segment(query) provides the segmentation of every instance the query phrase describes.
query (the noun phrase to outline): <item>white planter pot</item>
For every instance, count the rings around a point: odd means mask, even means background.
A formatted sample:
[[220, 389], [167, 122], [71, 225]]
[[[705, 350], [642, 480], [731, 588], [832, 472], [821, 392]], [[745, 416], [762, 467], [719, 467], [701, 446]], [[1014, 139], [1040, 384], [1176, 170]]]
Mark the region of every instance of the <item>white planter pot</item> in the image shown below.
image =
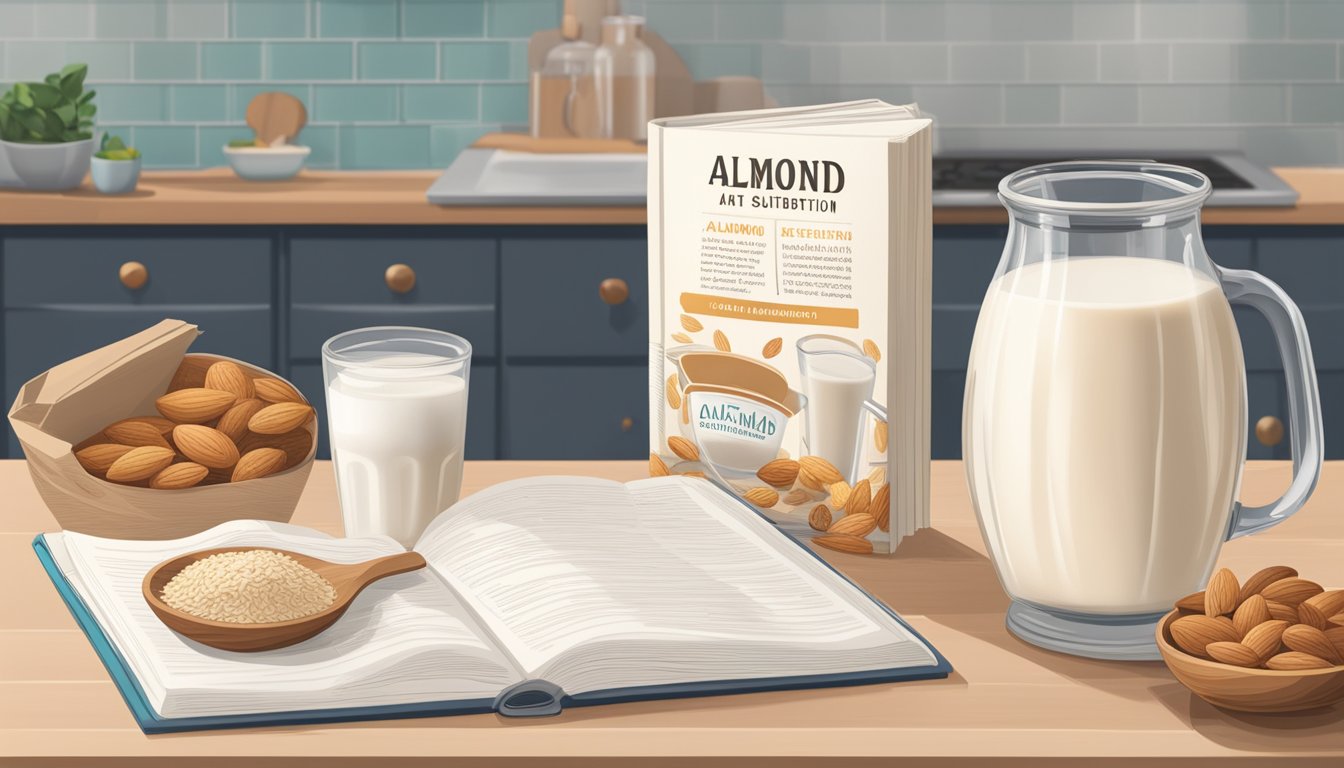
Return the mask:
[[91, 175], [94, 186], [103, 194], [121, 194], [133, 191], [136, 187], [141, 168], [141, 158], [126, 160], [112, 160], [94, 157], [91, 161]]
[[10, 142], [0, 142], [13, 172], [24, 188], [38, 190], [64, 190], [78, 187], [89, 169], [93, 150], [93, 139], [80, 141], [52, 144]]

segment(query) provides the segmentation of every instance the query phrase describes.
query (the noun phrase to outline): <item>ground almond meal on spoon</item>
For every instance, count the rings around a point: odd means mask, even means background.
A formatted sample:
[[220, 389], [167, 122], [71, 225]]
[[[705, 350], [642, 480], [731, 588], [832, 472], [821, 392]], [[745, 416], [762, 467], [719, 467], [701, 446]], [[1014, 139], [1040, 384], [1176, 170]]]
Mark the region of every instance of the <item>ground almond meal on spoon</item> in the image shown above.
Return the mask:
[[280, 622], [309, 616], [330, 607], [336, 600], [335, 588], [324, 577], [285, 554], [273, 550], [255, 549], [215, 554], [186, 566], [165, 585], [161, 598], [172, 608], [207, 620], [248, 624]]

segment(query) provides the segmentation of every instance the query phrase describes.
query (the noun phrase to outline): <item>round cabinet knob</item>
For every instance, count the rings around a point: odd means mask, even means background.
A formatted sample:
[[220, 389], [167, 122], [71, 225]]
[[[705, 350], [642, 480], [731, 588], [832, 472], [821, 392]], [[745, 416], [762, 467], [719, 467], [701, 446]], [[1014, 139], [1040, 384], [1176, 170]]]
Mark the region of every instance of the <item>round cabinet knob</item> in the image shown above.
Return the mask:
[[395, 293], [403, 294], [412, 290], [416, 283], [416, 273], [409, 265], [398, 263], [388, 267], [385, 272], [385, 281], [388, 288]]
[[629, 286], [625, 281], [619, 278], [609, 278], [602, 281], [599, 287], [599, 294], [601, 298], [606, 304], [614, 306], [624, 303], [629, 298]]
[[122, 264], [119, 270], [119, 278], [121, 283], [127, 288], [131, 290], [137, 290], [144, 286], [148, 279], [148, 269], [143, 263], [136, 261], [130, 261]]
[[1255, 425], [1255, 434], [1258, 441], [1265, 446], [1272, 447], [1278, 445], [1284, 437], [1284, 427], [1282, 422], [1278, 417], [1267, 415], [1260, 418]]
[[629, 432], [633, 429], [634, 422], [631, 417], [623, 417], [620, 423], [621, 431], [624, 432]]

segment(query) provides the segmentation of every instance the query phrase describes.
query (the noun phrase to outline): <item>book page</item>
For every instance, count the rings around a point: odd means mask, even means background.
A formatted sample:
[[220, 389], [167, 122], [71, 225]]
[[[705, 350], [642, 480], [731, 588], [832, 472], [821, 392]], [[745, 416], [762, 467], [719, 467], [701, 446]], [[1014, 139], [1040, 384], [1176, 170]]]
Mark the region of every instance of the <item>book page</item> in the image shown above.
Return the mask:
[[623, 485], [594, 479], [553, 477], [504, 484], [467, 498], [438, 520], [417, 546], [533, 678], [547, 679], [572, 693], [633, 686], [860, 671], [934, 663], [931, 652], [873, 602], [744, 505], [703, 480], [664, 477]]
[[154, 565], [182, 553], [218, 547], [253, 546], [287, 549], [334, 562], [357, 562], [404, 551], [392, 538], [338, 539], [297, 526], [256, 521], [234, 521], [180, 540], [138, 541], [103, 539], [73, 532], [47, 535], [49, 542], [65, 551], [63, 570], [136, 675], [152, 706], [163, 717], [244, 714], [489, 698], [522, 678], [510, 660], [490, 641], [453, 594], [430, 569], [389, 577], [368, 586], [333, 626], [309, 640], [282, 649], [251, 653], [223, 651], [193, 642], [163, 625], [144, 601], [141, 580]]

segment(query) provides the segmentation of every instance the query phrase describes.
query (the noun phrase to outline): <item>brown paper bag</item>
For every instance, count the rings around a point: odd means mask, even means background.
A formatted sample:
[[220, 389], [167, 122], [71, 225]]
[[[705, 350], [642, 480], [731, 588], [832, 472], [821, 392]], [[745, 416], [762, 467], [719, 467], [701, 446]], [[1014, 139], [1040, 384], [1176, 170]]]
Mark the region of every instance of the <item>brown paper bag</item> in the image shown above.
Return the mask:
[[[128, 417], [156, 415], [155, 400], [165, 392], [188, 348], [199, 334], [196, 326], [177, 320], [164, 320], [154, 327], [61, 364], [25, 383], [9, 412], [10, 424], [23, 448], [34, 485], [63, 529], [119, 539], [172, 539], [196, 533], [226, 521], [243, 518], [287, 522], [292, 515], [311, 470], [316, 440], [303, 463], [279, 473], [254, 480], [176, 490], [159, 490], [115, 484], [89, 474], [75, 458], [72, 447], [113, 421]], [[231, 360], [245, 369], [269, 376], [274, 374], [242, 361]], [[316, 435], [315, 419], [308, 428]]]

